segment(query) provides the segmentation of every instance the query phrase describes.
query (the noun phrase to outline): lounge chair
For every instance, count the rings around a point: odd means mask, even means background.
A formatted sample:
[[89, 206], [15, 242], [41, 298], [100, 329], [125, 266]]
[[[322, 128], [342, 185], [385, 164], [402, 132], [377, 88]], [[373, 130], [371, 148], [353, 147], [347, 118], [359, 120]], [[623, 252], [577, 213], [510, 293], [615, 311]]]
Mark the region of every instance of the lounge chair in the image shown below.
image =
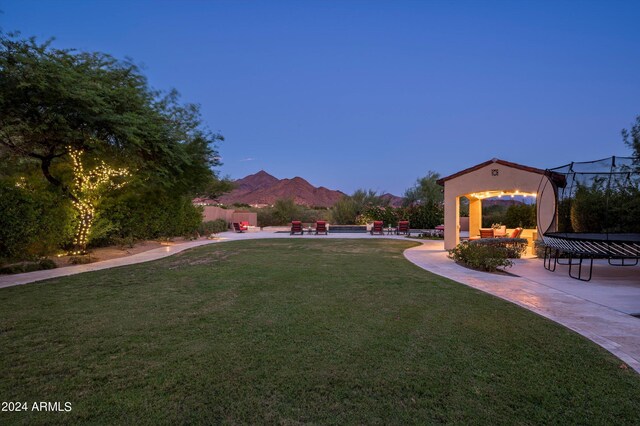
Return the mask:
[[292, 221], [291, 224], [291, 228], [290, 235], [294, 235], [294, 234], [298, 233], [303, 236], [304, 232], [301, 221]]
[[492, 228], [480, 228], [479, 230], [480, 234], [480, 238], [493, 238], [494, 236], [494, 229]]
[[410, 221], [399, 221], [397, 227], [396, 234], [399, 235], [401, 234], [406, 235], [410, 235], [409, 222]]
[[512, 238], [519, 238], [522, 232], [522, 228], [518, 227], [514, 229], [514, 230], [509, 237]]
[[370, 232], [372, 236], [373, 235], [375, 234], [384, 235], [383, 226], [383, 221], [374, 221], [373, 226]]
[[326, 221], [318, 221], [316, 222], [315, 235], [318, 235], [322, 233], [326, 235], [328, 235], [327, 227], [326, 225]]
[[233, 223], [233, 227], [235, 231], [235, 232], [239, 233], [243, 233], [244, 231], [241, 226], [240, 223], [236, 222]]

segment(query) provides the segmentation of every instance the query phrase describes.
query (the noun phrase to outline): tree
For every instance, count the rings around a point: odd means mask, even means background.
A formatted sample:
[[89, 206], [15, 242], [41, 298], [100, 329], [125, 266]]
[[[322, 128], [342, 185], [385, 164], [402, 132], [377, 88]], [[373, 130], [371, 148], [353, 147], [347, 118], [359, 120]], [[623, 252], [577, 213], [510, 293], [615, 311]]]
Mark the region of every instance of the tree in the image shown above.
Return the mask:
[[634, 125], [633, 123], [630, 130], [624, 129], [621, 131], [624, 143], [633, 151], [633, 156], [640, 158], [640, 115], [637, 116]]
[[[204, 193], [216, 188], [217, 178], [212, 168], [221, 164], [214, 144], [224, 139], [203, 127], [198, 105], [181, 105], [176, 90], [165, 94], [151, 89], [137, 66], [130, 61], [120, 61], [107, 54], [93, 52], [89, 53], [53, 48], [50, 41], [38, 43], [35, 38], [20, 39], [18, 35], [0, 33], [0, 158], [5, 162], [19, 164], [18, 170], [37, 166], [49, 184], [56, 187], [77, 206], [82, 204], [76, 185], [78, 176], [74, 169], [74, 155], [78, 156], [80, 163], [96, 170], [126, 170], [132, 175], [128, 178], [132, 188], [155, 186], [176, 195]], [[78, 220], [82, 222], [83, 212], [78, 208]], [[4, 167], [0, 172], [9, 173]]]
[[432, 171], [428, 171], [427, 175], [417, 180], [413, 187], [410, 188], [405, 191], [405, 200], [403, 204], [406, 206], [418, 203], [424, 203], [426, 204], [434, 202], [441, 203], [444, 199], [444, 197], [441, 186], [437, 184], [437, 180], [441, 177], [439, 173]]
[[288, 198], [284, 199], [277, 199], [273, 207], [273, 216], [279, 223], [284, 224], [289, 223], [293, 220], [298, 220], [301, 213], [301, 209], [295, 202], [293, 198]]
[[[338, 200], [333, 206], [331, 210], [332, 221], [336, 224], [354, 224], [358, 220], [358, 216], [365, 214], [367, 210], [376, 207], [386, 208], [389, 204], [389, 200], [381, 198], [376, 191], [372, 190], [358, 189], [350, 196], [345, 196]], [[369, 218], [359, 218], [366, 222]]]

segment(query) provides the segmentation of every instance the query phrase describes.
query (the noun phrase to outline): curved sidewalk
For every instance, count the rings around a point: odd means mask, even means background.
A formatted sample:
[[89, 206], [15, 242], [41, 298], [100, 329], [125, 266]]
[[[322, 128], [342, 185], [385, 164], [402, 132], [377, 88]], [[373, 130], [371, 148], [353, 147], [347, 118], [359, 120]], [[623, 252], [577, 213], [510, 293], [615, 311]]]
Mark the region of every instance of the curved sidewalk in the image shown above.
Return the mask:
[[423, 269], [509, 301], [565, 326], [591, 340], [609, 351], [621, 359], [630, 367], [640, 373], [640, 319], [616, 310], [540, 283], [528, 278], [508, 275], [490, 274], [465, 268], [449, 260], [441, 242], [427, 241], [423, 245], [406, 250], [403, 255], [410, 261]]
[[[423, 269], [509, 301], [567, 327], [591, 340], [614, 354], [640, 374], [640, 319], [524, 277], [483, 273], [459, 266], [447, 258], [442, 241], [422, 241], [422, 245], [408, 249], [404, 253], [405, 258]], [[243, 234], [225, 233], [221, 238], [213, 240], [202, 240], [167, 246], [126, 257], [83, 265], [12, 275], [0, 276], [0, 288], [15, 286], [37, 281], [156, 260], [199, 246], [230, 241], [272, 238], [293, 238], [287, 233], [256, 232]], [[322, 238], [369, 238], [365, 234], [333, 234]], [[383, 236], [388, 239], [404, 239], [404, 237]], [[319, 238], [305, 235], [294, 238]]]

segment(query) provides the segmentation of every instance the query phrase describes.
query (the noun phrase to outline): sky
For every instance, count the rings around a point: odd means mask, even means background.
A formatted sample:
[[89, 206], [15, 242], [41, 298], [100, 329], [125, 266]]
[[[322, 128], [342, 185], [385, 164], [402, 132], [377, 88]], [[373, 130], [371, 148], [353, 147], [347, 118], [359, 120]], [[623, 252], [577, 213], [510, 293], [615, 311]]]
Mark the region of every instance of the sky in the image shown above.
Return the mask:
[[141, 66], [153, 89], [178, 89], [184, 102], [200, 104], [204, 121], [210, 130], [222, 133], [226, 140], [218, 147], [223, 160], [219, 173], [236, 179], [263, 169], [278, 178], [303, 177], [313, 184], [351, 193], [360, 187], [400, 195], [431, 169], [445, 176], [494, 158], [545, 169], [569, 163], [632, 153], [622, 142], [620, 130], [631, 126], [640, 109], [640, 1], [443, 1], [311, 1], [184, 1], [0, 0], [0, 28], [45, 40], [55, 36], [54, 46], [109, 53], [118, 58], [130, 57]]

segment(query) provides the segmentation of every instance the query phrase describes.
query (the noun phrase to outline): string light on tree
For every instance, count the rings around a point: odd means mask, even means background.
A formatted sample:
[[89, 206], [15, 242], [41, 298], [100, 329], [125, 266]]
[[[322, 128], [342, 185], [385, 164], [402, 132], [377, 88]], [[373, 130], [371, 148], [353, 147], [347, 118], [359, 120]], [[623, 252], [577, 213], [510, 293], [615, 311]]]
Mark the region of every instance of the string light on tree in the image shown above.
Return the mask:
[[74, 198], [72, 203], [76, 211], [77, 223], [74, 239], [74, 248], [71, 254], [85, 254], [89, 233], [95, 217], [95, 207], [106, 191], [118, 189], [127, 184], [126, 178], [131, 175], [127, 168], [113, 168], [107, 165], [104, 161], [100, 161], [98, 165], [89, 171], [85, 170], [82, 159], [84, 152], [71, 147], [67, 147], [73, 166], [73, 184], [71, 191]]

